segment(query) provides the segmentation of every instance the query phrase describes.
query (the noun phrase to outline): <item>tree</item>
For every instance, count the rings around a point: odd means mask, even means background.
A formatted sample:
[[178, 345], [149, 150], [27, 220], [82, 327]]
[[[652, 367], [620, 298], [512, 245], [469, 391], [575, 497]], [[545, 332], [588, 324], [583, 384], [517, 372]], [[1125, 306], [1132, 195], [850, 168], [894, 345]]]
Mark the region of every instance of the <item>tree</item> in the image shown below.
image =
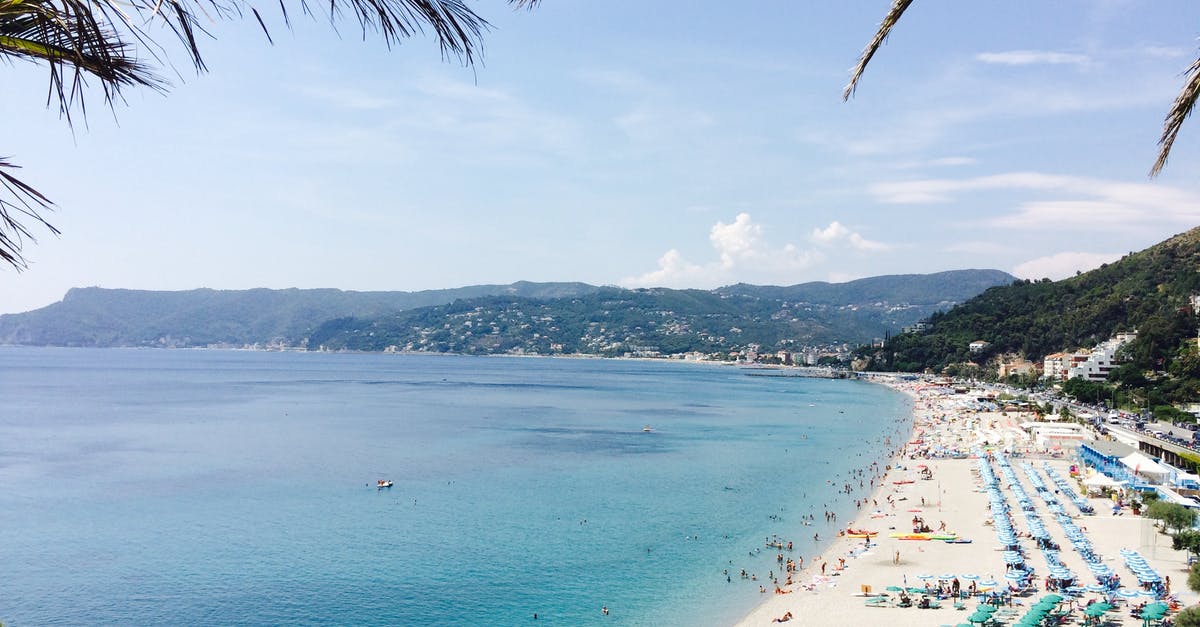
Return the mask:
[[1182, 505], [1159, 500], [1149, 503], [1145, 516], [1149, 518], [1161, 521], [1168, 530], [1180, 531], [1189, 528], [1196, 522], [1196, 512]]
[[1200, 530], [1185, 529], [1177, 533], [1172, 536], [1172, 545], [1174, 550], [1185, 550], [1194, 555], [1200, 555]]
[[[57, 102], [61, 116], [71, 125], [73, 111], [85, 113], [83, 90], [87, 78], [98, 79], [106, 104], [111, 106], [124, 88], [137, 87], [165, 91], [166, 83], [145, 59], [152, 59], [158, 66], [169, 66], [160, 33], [170, 32], [178, 41], [198, 73], [206, 70], [199, 41], [212, 35], [204, 28], [215, 19], [240, 19], [252, 14], [270, 42], [267, 24], [257, 7], [245, 0], [0, 0], [0, 56], [43, 64], [49, 69], [50, 99]], [[462, 0], [329, 0], [324, 6], [333, 25], [348, 19], [356, 20], [365, 37], [370, 32], [380, 35], [389, 47], [431, 29], [445, 58], [453, 57], [470, 66], [481, 52], [482, 36], [490, 25]], [[42, 214], [53, 209], [53, 203], [45, 196], [10, 173], [18, 166], [0, 157], [0, 261], [20, 270], [27, 266], [21, 252], [24, 240], [35, 241], [28, 223], [40, 225], [56, 235], [59, 231], [47, 222]], [[517, 8], [533, 8], [540, 0], [504, 0]], [[287, 4], [279, 2], [283, 23], [291, 24]], [[307, 15], [314, 9], [304, 0], [297, 7]]]
[[1177, 627], [1200, 627], [1200, 606], [1193, 606], [1184, 609], [1180, 613], [1176, 615], [1174, 623]]
[[[1185, 120], [1191, 113], [1200, 95], [1200, 57], [1185, 72], [1184, 84], [1164, 119], [1162, 134], [1158, 142], [1159, 153], [1149, 173], [1151, 177], [1156, 176], [1165, 165], [1174, 142]], [[914, 0], [893, 0], [892, 6], [885, 16], [872, 40], [868, 43], [852, 73], [851, 79], [843, 93], [843, 101], [848, 100], [853, 94], [870, 60], [876, 53], [901, 17], [911, 5]]]

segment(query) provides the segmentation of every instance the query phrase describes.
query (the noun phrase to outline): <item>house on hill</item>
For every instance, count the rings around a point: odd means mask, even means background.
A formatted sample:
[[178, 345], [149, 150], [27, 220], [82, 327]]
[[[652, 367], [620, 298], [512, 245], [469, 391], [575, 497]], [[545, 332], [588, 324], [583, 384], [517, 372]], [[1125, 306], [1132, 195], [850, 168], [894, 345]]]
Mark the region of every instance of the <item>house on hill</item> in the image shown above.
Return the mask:
[[1019, 357], [1002, 361], [999, 367], [998, 372], [1000, 378], [1004, 378], [1016, 375], [1029, 375], [1034, 374], [1037, 370], [1036, 365], [1029, 361]]
[[970, 343], [968, 347], [971, 353], [979, 353], [989, 346], [991, 346], [989, 342], [982, 340], [977, 340]]

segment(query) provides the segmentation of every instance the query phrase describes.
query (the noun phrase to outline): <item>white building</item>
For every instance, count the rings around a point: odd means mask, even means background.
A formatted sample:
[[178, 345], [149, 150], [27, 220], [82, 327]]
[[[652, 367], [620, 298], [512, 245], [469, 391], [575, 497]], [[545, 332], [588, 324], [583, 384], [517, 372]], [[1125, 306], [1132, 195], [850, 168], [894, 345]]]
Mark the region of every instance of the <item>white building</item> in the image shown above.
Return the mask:
[[1136, 332], [1131, 333], [1121, 333], [1098, 345], [1088, 353], [1086, 359], [1075, 363], [1070, 368], [1066, 378], [1082, 377], [1092, 381], [1103, 381], [1107, 379], [1108, 375], [1116, 366], [1114, 359], [1117, 352], [1122, 346], [1136, 338]]

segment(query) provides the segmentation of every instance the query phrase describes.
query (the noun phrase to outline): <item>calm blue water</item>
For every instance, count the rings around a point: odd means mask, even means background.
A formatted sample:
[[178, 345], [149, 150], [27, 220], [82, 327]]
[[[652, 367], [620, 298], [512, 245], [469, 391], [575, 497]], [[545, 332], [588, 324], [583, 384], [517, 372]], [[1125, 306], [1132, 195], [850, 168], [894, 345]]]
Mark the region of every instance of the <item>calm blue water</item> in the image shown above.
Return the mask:
[[[39, 349], [3, 347], [0, 358], [0, 620], [9, 626], [70, 624], [509, 625], [722, 625], [738, 619], [760, 599], [757, 584], [739, 580], [740, 568], [762, 575], [776, 566], [773, 552], [750, 555], [772, 533], [796, 540], [796, 555], [814, 555], [813, 531], [832, 536], [833, 526], [802, 527], [799, 516], [834, 508], [847, 521], [853, 500], [825, 483], [880, 457], [884, 436], [909, 430], [908, 401], [883, 387], [859, 382], [751, 377], [731, 367], [625, 361], [154, 350]], [[380, 492], [371, 487], [377, 478], [392, 478], [396, 487]]]

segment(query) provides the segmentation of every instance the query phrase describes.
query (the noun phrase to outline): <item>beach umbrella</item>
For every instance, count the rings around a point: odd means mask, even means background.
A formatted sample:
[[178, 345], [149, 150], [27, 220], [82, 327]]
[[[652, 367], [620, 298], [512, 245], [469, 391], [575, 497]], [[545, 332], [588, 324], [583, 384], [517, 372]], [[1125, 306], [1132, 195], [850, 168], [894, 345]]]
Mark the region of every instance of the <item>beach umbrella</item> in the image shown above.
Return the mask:
[[1044, 596], [1041, 600], [1045, 601], [1046, 600], [1051, 601], [1056, 603], [1062, 601], [1063, 597], [1057, 594], [1052, 593]]
[[981, 624], [991, 619], [991, 614], [984, 612], [976, 612], [967, 617], [967, 619], [971, 624], [977, 623]]
[[940, 581], [941, 580], [951, 580], [955, 578], [955, 575], [951, 573], [952, 574], [942, 574], [938, 577]]
[[1022, 572], [1010, 571], [1004, 575], [1005, 578], [1014, 581], [1018, 581], [1024, 579], [1026, 575]]
[[1116, 597], [1117, 596], [1128, 599], [1136, 598], [1139, 594], [1139, 592], [1135, 590], [1123, 589], [1119, 590], [1115, 592]]
[[1084, 589], [1089, 592], [1103, 592], [1107, 590], [1104, 586], [1097, 584], [1090, 584], [1086, 586], [1085, 585]]
[[919, 574], [915, 577], [922, 580], [929, 580], [934, 578], [934, 576], [933, 575], [925, 574]]
[[980, 579], [979, 575], [971, 574], [964, 574], [959, 577], [965, 580], [972, 581], [976, 581]]
[[1092, 617], [1097, 617], [1102, 615], [1112, 608], [1106, 606], [1106, 604], [1094, 604], [1085, 608], [1085, 615]]
[[979, 586], [986, 587], [993, 587], [997, 585], [997, 581], [990, 579], [988, 580], [984, 580], [979, 582]]
[[1156, 591], [1143, 589], [1138, 591], [1138, 595], [1153, 597], [1157, 597]]

